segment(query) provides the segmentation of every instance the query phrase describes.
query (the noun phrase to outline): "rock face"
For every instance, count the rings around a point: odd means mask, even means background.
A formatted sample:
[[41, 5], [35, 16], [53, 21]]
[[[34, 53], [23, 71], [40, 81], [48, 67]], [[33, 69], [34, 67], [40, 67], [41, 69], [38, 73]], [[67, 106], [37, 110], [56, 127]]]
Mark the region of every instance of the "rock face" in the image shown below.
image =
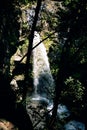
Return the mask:
[[[5, 75], [0, 74], [0, 120], [1, 118], [0, 127], [3, 128], [5, 130], [10, 130], [11, 128], [9, 127], [13, 126], [11, 127], [15, 126], [10, 124], [12, 123], [9, 122], [11, 122], [16, 125], [19, 129], [20, 130], [33, 130], [32, 124], [28, 114], [27, 113], [25, 109], [21, 103], [18, 103], [17, 105], [16, 100], [16, 96], [14, 92], [11, 88], [10, 84], [7, 78], [8, 77], [3, 76]], [[6, 121], [1, 120], [3, 119]], [[16, 130], [15, 128], [14, 130]]]
[[18, 128], [10, 122], [2, 119], [0, 119], [0, 130], [18, 130]]
[[46, 112], [47, 110], [46, 109], [46, 105], [45, 105], [42, 103], [38, 101], [32, 101], [34, 100], [28, 101], [27, 99], [27, 106], [26, 104], [27, 107], [26, 108], [32, 122], [34, 129], [35, 130], [42, 130], [46, 129], [46, 114], [47, 116]]

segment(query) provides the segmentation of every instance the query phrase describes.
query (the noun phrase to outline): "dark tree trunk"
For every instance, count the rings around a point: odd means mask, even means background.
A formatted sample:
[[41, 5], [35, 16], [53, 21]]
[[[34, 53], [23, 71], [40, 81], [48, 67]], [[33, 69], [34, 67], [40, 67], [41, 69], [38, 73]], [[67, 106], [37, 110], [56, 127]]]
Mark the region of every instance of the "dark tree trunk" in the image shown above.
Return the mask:
[[42, 0], [38, 0], [37, 3], [36, 10], [35, 11], [35, 15], [33, 23], [29, 37], [29, 43], [28, 50], [26, 63], [25, 74], [25, 86], [23, 94], [23, 100], [25, 100], [27, 91], [28, 84], [29, 76], [30, 62], [31, 55], [32, 51], [33, 44], [34, 32], [36, 30], [36, 26], [38, 18], [38, 16], [40, 9]]
[[69, 76], [70, 72], [70, 68], [69, 57], [69, 53], [71, 45], [72, 44], [69, 44], [70, 39], [71, 41], [70, 36], [67, 41], [65, 43], [62, 49], [61, 58], [60, 59], [59, 70], [57, 76], [57, 80], [55, 89], [55, 93], [54, 104], [53, 109], [52, 116], [49, 123], [49, 129], [53, 129], [51, 128], [53, 127], [56, 120], [57, 113], [58, 103], [59, 105], [59, 100], [61, 92], [62, 91], [64, 87], [64, 83], [65, 79]]

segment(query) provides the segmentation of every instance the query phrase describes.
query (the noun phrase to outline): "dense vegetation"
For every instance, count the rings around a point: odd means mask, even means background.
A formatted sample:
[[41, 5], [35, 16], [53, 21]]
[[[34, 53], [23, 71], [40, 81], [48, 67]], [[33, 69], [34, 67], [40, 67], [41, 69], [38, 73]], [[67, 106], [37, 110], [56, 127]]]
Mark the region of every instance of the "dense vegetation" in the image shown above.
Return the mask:
[[[87, 106], [87, 95], [86, 97], [87, 89], [87, 42], [87, 0], [65, 0], [53, 1], [51, 6], [49, 1], [23, 0], [11, 0], [4, 1], [0, 5], [0, 83], [2, 83], [2, 74], [8, 81], [10, 85], [12, 78], [22, 73], [24, 76], [23, 80], [19, 82], [19, 88], [18, 92], [14, 91], [16, 98], [20, 92], [23, 98], [23, 102], [20, 101], [21, 105], [24, 101], [26, 96], [27, 89], [33, 92], [32, 77], [32, 62], [31, 58], [33, 37], [34, 37], [34, 31], [37, 30], [41, 35], [43, 39], [48, 36], [44, 43], [47, 49], [52, 74], [54, 78], [56, 86], [55, 89], [54, 106], [53, 113], [52, 117], [50, 121], [50, 130], [54, 123], [56, 117], [58, 105], [60, 102], [67, 105], [75, 117], [80, 120], [86, 124], [87, 116], [86, 112]], [[35, 11], [35, 16], [33, 16], [33, 20], [32, 25], [28, 24], [27, 17], [24, 11], [33, 6], [33, 4], [35, 7], [37, 2], [37, 7]], [[18, 62], [15, 63], [13, 68], [11, 62], [11, 57], [15, 54], [18, 48], [22, 51], [24, 47], [25, 51], [22, 56], [24, 58]], [[5, 107], [1, 101], [1, 107]], [[26, 88], [23, 88], [23, 84], [25, 84]], [[25, 61], [23, 61], [25, 57], [27, 57]], [[30, 85], [30, 89], [26, 87]], [[15, 101], [13, 98], [11, 102]], [[6, 102], [2, 99], [4, 103]], [[1, 86], [0, 92], [2, 88]], [[3, 96], [0, 98], [4, 98]], [[41, 11], [40, 9], [41, 6]], [[3, 81], [4, 83], [4, 78]], [[12, 93], [11, 96], [12, 98]]]

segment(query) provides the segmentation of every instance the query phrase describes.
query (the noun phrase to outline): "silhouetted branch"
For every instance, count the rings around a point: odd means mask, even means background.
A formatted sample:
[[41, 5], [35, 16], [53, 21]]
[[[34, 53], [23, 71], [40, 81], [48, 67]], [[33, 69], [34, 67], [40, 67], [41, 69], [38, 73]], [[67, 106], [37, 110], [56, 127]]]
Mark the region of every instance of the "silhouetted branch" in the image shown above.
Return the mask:
[[[57, 32], [52, 32], [54, 33], [49, 34], [46, 38], [42, 39], [38, 44], [33, 47], [32, 46], [32, 51], [34, 49], [43, 42], [52, 36], [52, 35], [56, 33]], [[19, 63], [23, 61], [22, 60], [26, 57], [28, 53], [26, 53], [21, 59], [19, 62]]]
[[34, 31], [35, 31], [38, 18], [38, 16], [40, 9], [42, 0], [38, 0], [37, 3], [36, 10], [35, 11], [35, 15], [33, 23], [31, 30], [31, 32], [29, 36], [29, 43], [27, 55], [26, 65], [25, 70], [25, 86], [23, 94], [23, 99], [24, 101], [26, 97], [27, 87], [27, 82], [29, 79], [29, 75], [28, 77], [29, 73], [30, 61], [30, 59], [32, 51], [32, 47], [34, 35]]

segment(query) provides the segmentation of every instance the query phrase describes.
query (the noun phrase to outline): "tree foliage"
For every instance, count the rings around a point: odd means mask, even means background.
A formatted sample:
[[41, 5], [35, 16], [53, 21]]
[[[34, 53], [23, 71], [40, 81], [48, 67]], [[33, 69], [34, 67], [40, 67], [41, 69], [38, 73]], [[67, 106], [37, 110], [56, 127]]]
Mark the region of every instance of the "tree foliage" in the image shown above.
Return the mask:
[[7, 71], [9, 75], [9, 69], [10, 65], [9, 61], [11, 56], [13, 55], [16, 50], [17, 46], [18, 48], [19, 31], [20, 27], [19, 20], [19, 15], [21, 15], [21, 12], [19, 8], [18, 7], [18, 3], [14, 1], [9, 1], [9, 0], [5, 2], [4, 0], [0, 5], [0, 20], [1, 18], [0, 23], [0, 50], [1, 48], [0, 55], [0, 70], [4, 72], [2, 73], [7, 73]]
[[[86, 95], [87, 91], [87, 59], [87, 1], [85, 0], [61, 0], [57, 2], [52, 6], [56, 7], [57, 12], [52, 10], [51, 9], [49, 5], [48, 8], [44, 6], [44, 8], [40, 14], [40, 24], [36, 25], [39, 11], [41, 4], [40, 2], [39, 9], [37, 9], [37, 16], [35, 16], [34, 22], [31, 29], [31, 33], [26, 23], [26, 27], [24, 29], [24, 24], [21, 28], [20, 23], [20, 20], [22, 12], [20, 11], [22, 11], [20, 7], [22, 4], [22, 6], [30, 4], [32, 5], [36, 0], [30, 1], [32, 0], [18, 0], [20, 1], [14, 0], [6, 0], [8, 1], [3, 0], [1, 4], [0, 5], [0, 73], [2, 73], [8, 76], [10, 75], [10, 60], [11, 56], [15, 53], [20, 44], [25, 44], [25, 40], [28, 39], [29, 43], [28, 52], [26, 55], [27, 56], [27, 60], [26, 65], [22, 64], [24, 68], [21, 72], [25, 74], [25, 79], [27, 83], [28, 79], [28, 78], [30, 71], [28, 71], [31, 66], [29, 66], [30, 58], [32, 50], [32, 45], [34, 34], [35, 29], [40, 31], [39, 32], [43, 35], [51, 34], [49, 33], [55, 31], [56, 33], [53, 37], [49, 37], [49, 41], [52, 41], [52, 45], [51, 43], [49, 50], [48, 48], [49, 58], [49, 60], [51, 64], [51, 70], [56, 83], [54, 104], [53, 115], [53, 120], [57, 114], [57, 108], [60, 101], [67, 104], [71, 108], [76, 108], [81, 105], [81, 109], [84, 114], [87, 108], [87, 101], [86, 103], [87, 97]], [[24, 41], [20, 42], [20, 29], [22, 29], [23, 34], [27, 33], [26, 37]], [[20, 68], [21, 64], [17, 67]], [[85, 120], [85, 117], [83, 117], [83, 120]], [[43, 3], [48, 4], [43, 1]], [[25, 90], [25, 94], [26, 92], [28, 90]], [[74, 111], [78, 111], [78, 109], [76, 110]], [[30, 33], [31, 35], [28, 34]], [[58, 38], [53, 38], [56, 37]], [[87, 114], [86, 117], [87, 119]]]
[[[60, 103], [61, 91], [63, 91], [64, 92], [66, 96], [65, 95], [66, 99], [69, 95], [67, 94], [69, 94], [71, 95], [69, 96], [74, 98], [74, 95], [75, 93], [78, 98], [78, 94], [79, 86], [82, 91], [80, 84], [79, 85], [80, 81], [83, 87], [84, 86], [85, 91], [84, 90], [83, 102], [85, 102], [84, 97], [86, 98], [86, 93], [84, 93], [87, 91], [86, 84], [87, 84], [86, 79], [86, 66], [85, 66], [87, 62], [87, 53], [86, 55], [87, 46], [86, 41], [87, 43], [87, 34], [86, 30], [87, 26], [87, 1], [79, 0], [72, 0], [74, 1], [66, 0], [62, 1], [60, 0], [61, 3], [59, 4], [61, 5], [57, 13], [58, 22], [58, 26], [56, 29], [58, 33], [58, 46], [60, 46], [61, 50], [58, 56], [58, 71], [56, 85], [56, 95], [54, 101], [54, 106], [53, 115], [52, 119], [53, 119], [51, 123], [52, 123], [57, 113], [57, 108], [59, 101]], [[72, 84], [65, 84], [65, 81], [68, 81], [68, 77], [72, 76], [76, 81], [79, 81], [79, 83]], [[73, 103], [69, 105], [67, 100], [67, 104], [71, 107], [79, 108], [78, 107], [78, 105], [77, 104], [81, 105], [82, 105], [80, 101], [79, 103], [78, 100], [77, 98], [76, 101], [77, 103], [76, 106], [73, 106]], [[85, 103], [83, 110], [86, 109], [87, 104]], [[79, 97], [81, 93], [79, 90]], [[72, 101], [73, 102], [73, 98], [70, 98]], [[85, 117], [87, 117], [86, 115], [84, 118], [84, 122], [85, 121]], [[71, 90], [71, 94], [69, 90], [69, 88]], [[68, 85], [68, 87], [66, 86]], [[73, 90], [72, 88], [73, 86]]]

